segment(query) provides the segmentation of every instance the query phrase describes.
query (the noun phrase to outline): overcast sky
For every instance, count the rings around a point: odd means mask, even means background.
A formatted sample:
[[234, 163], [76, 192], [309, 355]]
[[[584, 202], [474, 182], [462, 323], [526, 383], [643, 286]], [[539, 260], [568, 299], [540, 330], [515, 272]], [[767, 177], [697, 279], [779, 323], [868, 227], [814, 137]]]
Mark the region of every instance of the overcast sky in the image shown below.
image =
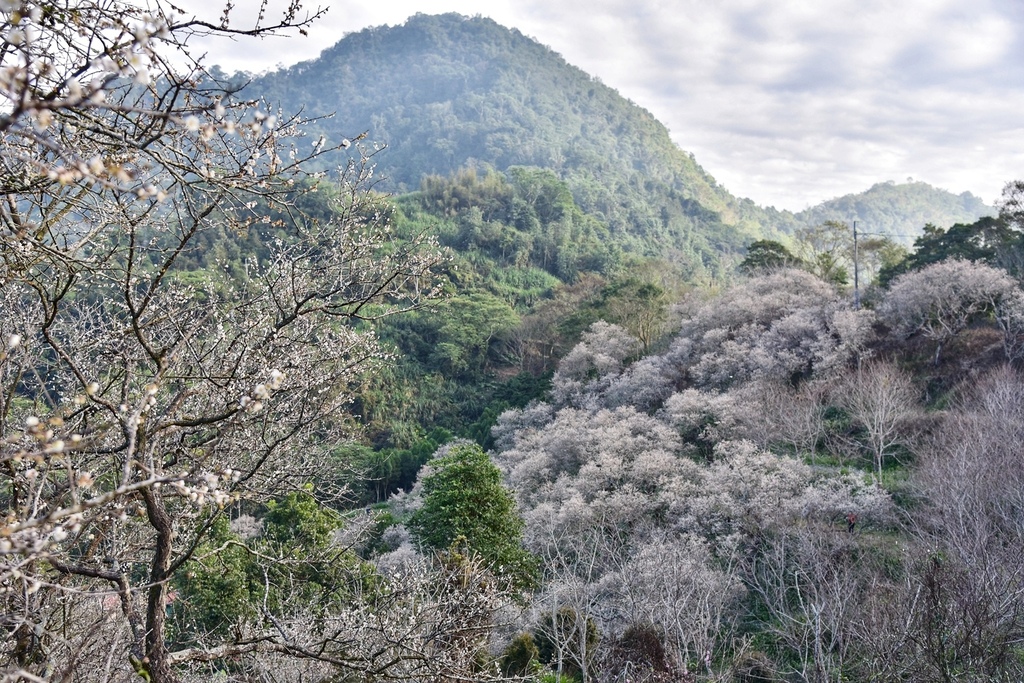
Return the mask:
[[[413, 13], [483, 15], [534, 38], [648, 110], [669, 127], [674, 140], [730, 191], [761, 204], [796, 210], [885, 181], [921, 180], [953, 192], [969, 191], [993, 204], [1006, 181], [1024, 177], [1024, 0], [608, 0], [493, 0], [487, 3], [462, 0], [377, 0], [334, 4], [308, 35], [235, 43], [220, 41], [209, 46], [209, 63], [256, 72], [311, 59], [349, 33], [370, 26], [402, 24]], [[219, 9], [211, 2], [203, 17], [218, 17]]]

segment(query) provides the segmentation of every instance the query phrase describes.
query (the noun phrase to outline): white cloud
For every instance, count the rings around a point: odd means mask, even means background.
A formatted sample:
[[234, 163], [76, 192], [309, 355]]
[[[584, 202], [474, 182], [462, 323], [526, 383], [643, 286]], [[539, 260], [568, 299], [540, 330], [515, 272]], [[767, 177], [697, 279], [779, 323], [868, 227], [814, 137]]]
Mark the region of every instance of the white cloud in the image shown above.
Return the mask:
[[400, 24], [414, 12], [484, 14], [539, 40], [650, 111], [668, 126], [677, 142], [732, 192], [763, 204], [796, 209], [885, 180], [912, 177], [958, 192], [969, 190], [992, 202], [1005, 181], [1024, 175], [1024, 15], [1016, 0], [837, 0], [823, 4], [798, 0], [587, 0], [501, 0], [484, 4], [467, 0], [382, 1], [333, 7], [305, 38], [210, 44], [210, 62], [256, 71], [311, 58], [349, 32], [373, 25]]

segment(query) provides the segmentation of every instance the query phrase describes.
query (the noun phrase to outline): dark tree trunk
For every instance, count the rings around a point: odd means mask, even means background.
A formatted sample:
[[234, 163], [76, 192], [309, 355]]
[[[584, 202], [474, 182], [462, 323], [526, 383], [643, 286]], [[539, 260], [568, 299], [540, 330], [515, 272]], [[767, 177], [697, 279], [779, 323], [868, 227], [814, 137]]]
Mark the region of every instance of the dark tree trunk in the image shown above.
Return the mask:
[[159, 492], [147, 487], [143, 492], [149, 521], [157, 532], [150, 574], [150, 583], [146, 614], [146, 625], [143, 666], [149, 674], [152, 683], [178, 683], [178, 679], [167, 662], [167, 651], [165, 643], [166, 609], [167, 583], [170, 577], [173, 531], [171, 519], [162, 505]]

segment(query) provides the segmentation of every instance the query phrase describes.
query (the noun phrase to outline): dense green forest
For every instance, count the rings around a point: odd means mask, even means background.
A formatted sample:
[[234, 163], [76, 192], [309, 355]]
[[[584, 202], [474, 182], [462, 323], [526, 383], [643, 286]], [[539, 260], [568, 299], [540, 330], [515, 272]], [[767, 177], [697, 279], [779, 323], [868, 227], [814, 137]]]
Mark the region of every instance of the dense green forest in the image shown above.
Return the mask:
[[440, 16], [416, 15], [400, 26], [371, 28], [347, 36], [317, 59], [254, 79], [242, 93], [267, 98], [272, 104], [313, 117], [333, 115], [312, 124], [309, 137], [315, 141], [318, 132], [335, 141], [365, 133], [369, 142], [387, 145], [375, 158], [385, 179], [380, 188], [399, 194], [418, 190], [425, 175], [450, 176], [465, 168], [503, 171], [520, 166], [548, 169], [564, 182], [581, 209], [607, 227], [608, 241], [626, 252], [680, 263], [692, 281], [708, 282], [726, 276], [746, 245], [759, 238], [784, 239], [797, 229], [830, 220], [859, 221], [861, 230], [886, 235], [916, 235], [926, 222], [944, 227], [992, 213], [972, 195], [959, 197], [920, 183], [878, 185], [865, 193], [839, 198], [797, 214], [761, 207], [730, 194], [670, 138], [668, 130], [650, 114], [534, 40], [485, 18], [449, 14]]
[[836, 220], [851, 223], [857, 219], [861, 232], [892, 237], [908, 247], [921, 232], [922, 226], [930, 224], [945, 228], [955, 224], [969, 224], [984, 216], [994, 215], [994, 211], [969, 192], [956, 195], [909, 179], [906, 183], [898, 184], [894, 182], [878, 183], [862, 193], [832, 199], [795, 214], [803, 225], [816, 225], [829, 220]]
[[481, 17], [470, 19], [455, 14], [439, 16], [417, 15], [400, 27], [370, 29], [348, 36], [316, 60], [258, 78], [245, 90], [311, 116], [334, 114], [334, 118], [314, 124], [331, 140], [368, 131], [368, 139], [388, 146], [379, 156], [380, 170], [396, 191], [417, 190], [425, 174], [448, 175], [465, 166], [503, 171], [516, 165], [550, 169], [566, 182], [580, 206], [603, 223], [621, 248], [647, 256], [674, 248], [693, 270], [718, 269], [721, 256], [740, 250], [745, 240], [762, 233], [761, 223], [745, 214], [759, 215], [759, 209], [736, 200], [670, 140], [667, 130], [655, 118], [533, 40]]

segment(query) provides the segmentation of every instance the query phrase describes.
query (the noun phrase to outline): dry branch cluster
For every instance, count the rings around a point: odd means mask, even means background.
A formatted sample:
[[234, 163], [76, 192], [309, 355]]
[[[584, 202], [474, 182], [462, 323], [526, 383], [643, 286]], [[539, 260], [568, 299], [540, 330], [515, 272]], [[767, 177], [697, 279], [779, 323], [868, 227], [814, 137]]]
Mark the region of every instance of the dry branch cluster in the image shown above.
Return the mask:
[[[167, 619], [180, 600], [175, 587], [230, 507], [250, 509], [302, 487], [323, 472], [326, 450], [351, 428], [345, 413], [361, 380], [385, 359], [369, 322], [435, 296], [441, 252], [429, 239], [396, 241], [384, 202], [372, 192], [372, 150], [303, 136], [303, 121], [238, 98], [190, 52], [189, 41], [199, 35], [256, 35], [302, 28], [322, 13], [291, 3], [278, 18], [240, 29], [230, 22], [230, 5], [219, 23], [183, 16], [171, 3], [91, 2], [0, 2], [0, 189], [0, 500], [0, 627], [3, 633], [2, 680], [178, 680], [194, 671], [270, 671], [284, 660], [311, 660], [312, 670], [392, 668], [411, 677], [423, 667], [446, 670], [463, 666], [444, 653], [472, 651], [496, 598], [472, 560], [417, 580], [412, 574], [357, 592], [326, 622], [315, 623], [282, 584], [259, 618], [223, 634], [176, 634]], [[244, 260], [242, 268], [204, 252], [219, 235], [242, 236], [257, 233], [262, 247]], [[306, 174], [307, 164], [328, 149], [348, 149], [351, 161], [335, 175]], [[286, 577], [299, 563], [250, 550], [255, 565]], [[315, 215], [298, 210], [303, 194], [316, 191], [327, 208]]]

